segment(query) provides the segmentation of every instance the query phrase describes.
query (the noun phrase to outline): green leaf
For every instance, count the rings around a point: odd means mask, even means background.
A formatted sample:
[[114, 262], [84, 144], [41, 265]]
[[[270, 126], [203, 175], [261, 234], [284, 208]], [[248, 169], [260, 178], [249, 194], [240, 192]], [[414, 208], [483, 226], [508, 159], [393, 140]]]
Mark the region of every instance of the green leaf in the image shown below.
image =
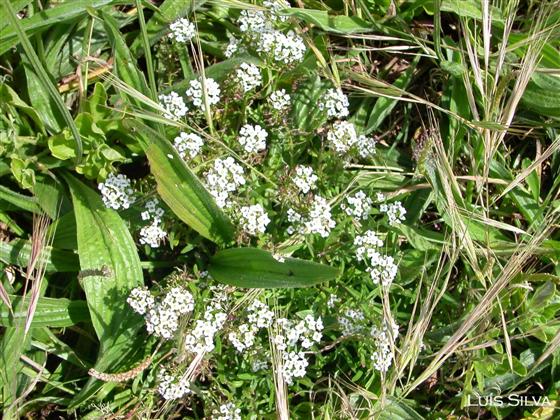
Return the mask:
[[[62, 250], [50, 247], [46, 247], [43, 252], [47, 263], [46, 268], [46, 272], [75, 272], [79, 270], [79, 267], [77, 255], [70, 251]], [[0, 260], [10, 264], [16, 265], [20, 267], [26, 267], [30, 257], [32, 247], [29, 241], [19, 239], [11, 242], [0, 242]]]
[[27, 196], [13, 191], [1, 185], [0, 186], [0, 200], [6, 201], [22, 210], [23, 210], [38, 214], [42, 212], [40, 207], [37, 202], [36, 198], [31, 196]]
[[181, 220], [206, 238], [218, 243], [227, 243], [231, 241], [234, 230], [228, 218], [216, 204], [213, 198], [200, 181], [190, 170], [170, 143], [162, 139], [152, 130], [144, 126], [140, 128], [150, 136], [152, 141], [149, 145], [145, 145], [146, 154], [149, 160], [151, 171], [156, 180], [158, 192], [162, 199]]
[[[106, 208], [98, 194], [90, 188], [70, 175], [63, 175], [70, 188], [76, 221], [78, 249], [81, 269], [81, 285], [84, 290], [93, 326], [100, 342], [98, 357], [94, 367], [97, 371], [114, 373], [125, 367], [131, 368], [143, 355], [145, 337], [139, 331], [143, 325], [142, 318], [133, 312], [126, 302], [131, 289], [143, 284], [143, 275], [135, 244], [125, 224], [116, 211]], [[94, 395], [104, 384], [92, 377], [81, 391], [70, 403], [70, 407], [75, 407]]]
[[10, 29], [14, 30], [21, 43], [26, 55], [40, 81], [42, 87], [54, 101], [56, 107], [61, 114], [64, 120], [71, 131], [76, 144], [77, 154], [77, 164], [81, 160], [82, 152], [82, 145], [79, 133], [69, 112], [65, 104], [50, 77], [47, 73], [43, 65], [30, 42], [24, 28], [15, 14], [8, 0], [3, 0], [3, 4], [6, 10], [10, 24]]
[[307, 287], [335, 279], [340, 273], [339, 269], [326, 265], [300, 259], [285, 257], [283, 262], [278, 261], [270, 252], [255, 248], [231, 248], [217, 253], [211, 260], [208, 269], [210, 275], [217, 281], [223, 283], [245, 288], [286, 288]]
[[[68, 327], [76, 324], [79, 322], [89, 321], [90, 319], [87, 305], [85, 301], [74, 301], [63, 298], [55, 298], [39, 297], [37, 307], [31, 325], [33, 327]], [[19, 322], [25, 323], [27, 315], [27, 304], [22, 304], [23, 297], [10, 295], [10, 299], [14, 307], [18, 308], [12, 317], [5, 305], [0, 306], [0, 325], [4, 327], [12, 327]], [[30, 300], [26, 297], [26, 303]]]
[[[87, 8], [97, 9], [115, 2], [115, 0], [71, 0], [73, 1], [58, 3], [58, 6], [41, 11], [28, 18], [22, 19], [21, 24], [22, 29], [30, 36], [41, 32], [47, 30], [52, 26], [84, 16], [87, 12]], [[18, 36], [15, 28], [11, 25], [7, 25], [0, 30], [0, 56], [18, 43]], [[2, 12], [2, 16], [6, 16], [11, 10], [7, 8]]]
[[355, 16], [350, 16], [338, 15], [334, 16], [330, 15], [325, 11], [320, 10], [293, 8], [289, 8], [282, 11], [282, 14], [287, 15], [295, 16], [309, 23], [316, 25], [325, 31], [343, 34], [363, 33], [375, 31], [375, 29], [372, 25], [360, 18]]

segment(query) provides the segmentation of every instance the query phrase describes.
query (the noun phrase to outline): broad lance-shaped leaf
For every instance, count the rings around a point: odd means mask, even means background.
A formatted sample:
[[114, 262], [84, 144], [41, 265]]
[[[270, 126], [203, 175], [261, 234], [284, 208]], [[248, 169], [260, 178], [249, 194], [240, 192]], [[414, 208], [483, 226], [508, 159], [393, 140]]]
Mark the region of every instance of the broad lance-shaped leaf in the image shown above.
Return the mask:
[[[71, 193], [76, 221], [78, 251], [81, 269], [80, 276], [80, 283], [85, 292], [92, 323], [100, 342], [98, 358], [94, 367], [97, 371], [114, 373], [129, 369], [144, 355], [139, 354], [143, 348], [140, 344], [146, 337], [138, 333], [143, 324], [142, 318], [133, 312], [126, 302], [131, 289], [143, 284], [143, 275], [135, 244], [125, 224], [116, 211], [105, 207], [99, 195], [86, 185], [69, 175], [64, 175]], [[100, 382], [92, 378], [74, 399], [72, 405], [82, 402], [93, 394], [100, 386]]]
[[[66, 327], [74, 325], [81, 322], [90, 320], [88, 309], [86, 302], [80, 300], [74, 301], [64, 298], [55, 298], [39, 297], [38, 302], [31, 326], [34, 327]], [[24, 323], [27, 315], [27, 305], [21, 305], [22, 297], [10, 295], [10, 299], [14, 306], [18, 308], [12, 316], [4, 304], [0, 309], [0, 325], [4, 327], [11, 327], [18, 323]], [[29, 303], [29, 297], [25, 301]]]
[[218, 282], [245, 288], [289, 288], [306, 287], [335, 279], [339, 274], [339, 269], [315, 262], [293, 258], [284, 257], [283, 263], [273, 256], [270, 252], [255, 248], [231, 248], [217, 253], [211, 260], [208, 269], [210, 275]]
[[216, 204], [213, 198], [200, 181], [190, 170], [170, 143], [159, 138], [156, 132], [145, 127], [142, 130], [150, 130], [151, 142], [146, 148], [146, 154], [150, 163], [151, 172], [156, 179], [158, 192], [162, 199], [181, 220], [206, 238], [218, 243], [229, 243], [233, 236], [233, 227], [225, 214]]

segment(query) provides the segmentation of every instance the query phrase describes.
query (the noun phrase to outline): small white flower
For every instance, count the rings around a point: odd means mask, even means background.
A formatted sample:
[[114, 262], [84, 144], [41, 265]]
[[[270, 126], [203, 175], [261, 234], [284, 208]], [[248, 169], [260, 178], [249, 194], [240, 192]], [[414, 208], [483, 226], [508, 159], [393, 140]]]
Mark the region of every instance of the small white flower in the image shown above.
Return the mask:
[[232, 36], [229, 36], [229, 42], [224, 53], [224, 54], [227, 58], [231, 58], [239, 49], [239, 46], [240, 40]]
[[177, 377], [171, 374], [164, 369], [158, 373], [158, 391], [164, 399], [169, 400], [179, 399], [191, 392], [190, 387], [189, 389], [190, 384], [186, 377]]
[[164, 214], [164, 210], [159, 205], [159, 200], [156, 198], [152, 198], [145, 203], [145, 210], [141, 214], [142, 220], [146, 221], [149, 220], [161, 221]]
[[159, 99], [160, 103], [164, 109], [164, 116], [169, 119], [174, 120], [178, 120], [186, 115], [188, 111], [188, 108], [184, 101], [184, 99], [175, 92], [173, 91], [167, 95], [163, 94], [159, 95]]
[[259, 68], [255, 65], [251, 63], [241, 63], [238, 69], [236, 70], [235, 79], [237, 83], [241, 84], [244, 92], [247, 92], [260, 86], [262, 82], [262, 79]]
[[349, 308], [347, 308], [344, 313], [344, 314], [338, 317], [338, 322], [342, 329], [342, 334], [345, 336], [357, 334], [363, 331], [365, 318], [364, 314], [360, 309], [356, 310]]
[[181, 43], [185, 43], [192, 39], [196, 34], [196, 29], [194, 24], [185, 18], [181, 18], [176, 21], [170, 25], [171, 32], [168, 36], [173, 39], [177, 42]]
[[255, 205], [241, 207], [242, 224], [244, 231], [251, 235], [257, 235], [260, 233], [265, 233], [266, 227], [270, 222], [268, 215], [264, 209], [259, 203]]
[[360, 157], [365, 159], [373, 156], [376, 152], [376, 141], [374, 138], [365, 136], [366, 135], [360, 135], [357, 140], [356, 146]]
[[260, 33], [267, 30], [271, 29], [271, 22], [265, 15], [264, 11], [252, 10], [242, 10], [239, 18], [237, 22], [239, 26], [240, 32], [253, 33]]
[[280, 13], [281, 10], [292, 7], [286, 0], [266, 0], [263, 2], [263, 6], [269, 9], [272, 14], [271, 18], [280, 20], [281, 22], [285, 22], [288, 18], [288, 16], [282, 16]]
[[290, 99], [291, 101], [290, 95], [286, 93], [285, 89], [281, 89], [276, 91], [275, 91], [269, 96], [268, 101], [273, 109], [280, 111], [284, 111], [290, 107]]
[[212, 414], [212, 420], [241, 420], [241, 410], [235, 406], [232, 402], [230, 402], [221, 405], [218, 410], [214, 410]]
[[406, 209], [402, 205], [401, 201], [397, 201], [390, 204], [384, 204], [386, 203], [380, 205], [380, 212], [387, 214], [389, 225], [394, 226], [401, 223], [405, 221]]
[[180, 156], [184, 159], [188, 156], [192, 159], [196, 157], [199, 153], [204, 143], [201, 137], [194, 133], [187, 133], [181, 132], [178, 137], [174, 138], [174, 147], [178, 152]]
[[142, 227], [140, 231], [140, 244], [146, 244], [153, 248], [159, 247], [160, 242], [166, 238], [167, 234], [160, 226], [160, 221], [156, 219], [149, 225]]
[[307, 219], [304, 223], [305, 233], [318, 233], [324, 238], [328, 237], [331, 231], [336, 225], [336, 224], [331, 215], [331, 208], [326, 199], [319, 196], [315, 196]]
[[[194, 106], [204, 111], [204, 91], [206, 91], [208, 107], [219, 103], [221, 90], [218, 83], [213, 78], [204, 78], [206, 79], [198, 78], [200, 79], [190, 81], [189, 86], [185, 93]], [[205, 89], [203, 89], [203, 84]]]
[[178, 313], [161, 305], [157, 305], [148, 310], [145, 318], [146, 326], [148, 333], [149, 333], [167, 340], [171, 339], [178, 327]]
[[245, 184], [244, 173], [243, 168], [231, 157], [224, 159], [216, 159], [213, 168], [208, 171], [205, 175], [206, 185], [209, 191], [215, 199], [217, 204], [220, 208], [229, 207], [231, 204], [230, 199], [230, 194], [236, 191], [238, 187]]
[[300, 378], [305, 376], [306, 370], [309, 364], [303, 352], [298, 352], [294, 351], [292, 352], [288, 352], [283, 354], [282, 366], [282, 375], [284, 379], [288, 385], [292, 385], [294, 381], [294, 378]]
[[331, 294], [327, 302], [327, 307], [331, 309], [334, 308], [336, 304], [340, 302], [340, 298], [335, 294]]
[[368, 266], [366, 269], [372, 279], [374, 284], [379, 284], [380, 282], [382, 286], [386, 287], [390, 286], [396, 276], [398, 269], [393, 257], [380, 254], [380, 253], [374, 251], [369, 253], [368, 254]]
[[268, 30], [260, 33], [257, 47], [257, 51], [260, 53], [266, 54], [270, 59], [278, 63], [289, 65], [302, 61], [307, 48], [302, 38], [294, 32], [290, 31], [286, 34], [276, 30]]
[[357, 143], [358, 139], [354, 125], [352, 123], [345, 121], [338, 121], [333, 124], [332, 129], [327, 134], [327, 140], [332, 148], [339, 154], [343, 155], [349, 152], [352, 147]]
[[305, 194], [312, 190], [316, 188], [316, 185], [318, 178], [311, 167], [302, 165], [298, 165], [295, 169], [296, 174], [293, 178], [293, 181], [300, 191]]
[[377, 249], [383, 246], [383, 241], [377, 236], [375, 232], [368, 230], [362, 235], [355, 236], [354, 243], [356, 247], [356, 258], [360, 261], [364, 261], [378, 254]]
[[134, 201], [134, 191], [131, 187], [131, 180], [123, 174], [114, 175], [110, 173], [105, 182], [97, 184], [101, 193], [103, 202], [105, 206], [116, 210], [123, 209], [128, 209]]
[[164, 298], [161, 302], [162, 307], [164, 307], [177, 313], [183, 315], [192, 312], [194, 308], [194, 299], [191, 293], [182, 287], [174, 287], [166, 293]]
[[266, 138], [268, 137], [268, 133], [259, 125], [245, 124], [240, 130], [238, 140], [239, 142], [247, 153], [255, 153], [266, 149]]
[[349, 104], [347, 96], [343, 93], [341, 89], [329, 89], [323, 97], [319, 104], [319, 108], [322, 110], [326, 110], [328, 118], [336, 118], [341, 119], [346, 117], [350, 114], [348, 108]]
[[346, 199], [348, 205], [342, 204], [341, 207], [347, 215], [351, 216], [357, 219], [361, 219], [366, 220], [372, 208], [373, 202], [363, 191], [359, 191], [352, 195], [348, 196]]
[[150, 309], [155, 305], [155, 300], [151, 294], [146, 287], [142, 288], [138, 287], [131, 290], [129, 297], [127, 298], [127, 302], [137, 314], [143, 315]]

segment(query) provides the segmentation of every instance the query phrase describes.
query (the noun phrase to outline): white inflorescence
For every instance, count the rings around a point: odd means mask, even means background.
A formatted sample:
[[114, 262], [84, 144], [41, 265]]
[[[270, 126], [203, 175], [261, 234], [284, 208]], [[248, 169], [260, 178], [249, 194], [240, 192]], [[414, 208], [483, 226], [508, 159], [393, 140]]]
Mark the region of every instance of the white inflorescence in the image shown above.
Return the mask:
[[320, 317], [316, 319], [311, 315], [307, 315], [304, 319], [298, 322], [291, 321], [284, 318], [278, 319], [276, 322], [280, 332], [273, 339], [278, 350], [282, 352], [282, 374], [287, 384], [292, 384], [294, 378], [299, 378], [305, 375], [308, 362], [300, 348], [307, 349], [311, 348], [314, 344], [319, 343], [322, 337], [323, 324]]
[[335, 151], [340, 154], [344, 154], [348, 153], [353, 146], [357, 143], [358, 139], [354, 125], [352, 123], [345, 121], [338, 121], [333, 124], [332, 128], [327, 134], [327, 140]]
[[365, 318], [364, 313], [360, 310], [356, 310], [349, 308], [345, 310], [344, 314], [338, 317], [338, 322], [341, 327], [343, 336], [345, 336], [357, 334], [363, 331], [364, 324]]
[[326, 93], [323, 98], [319, 104], [319, 108], [322, 110], [326, 110], [328, 118], [336, 118], [341, 119], [346, 117], [350, 114], [348, 108], [349, 104], [347, 96], [343, 93], [341, 89], [329, 89]]
[[386, 321], [383, 324], [382, 329], [375, 326], [372, 327], [371, 334], [377, 346], [376, 351], [372, 354], [371, 359], [374, 363], [374, 368], [379, 371], [384, 373], [388, 370], [392, 363], [393, 357], [392, 347], [394, 344], [398, 336], [398, 325], [392, 320], [390, 327]]
[[239, 67], [236, 71], [235, 80], [242, 85], [244, 92], [247, 92], [261, 85], [262, 79], [259, 68], [255, 65], [251, 63], [241, 63]]
[[220, 99], [220, 95], [221, 91], [218, 83], [213, 78], [205, 78], [204, 80], [200, 78], [197, 80], [191, 80], [188, 88], [185, 93], [194, 106], [204, 111], [204, 98], [203, 83], [207, 96], [207, 103], [209, 107], [218, 103]]
[[276, 30], [260, 31], [259, 39], [257, 47], [257, 51], [265, 54], [278, 63], [289, 65], [302, 61], [307, 48], [302, 38], [294, 32], [290, 31], [285, 34]]
[[360, 135], [357, 140], [356, 147], [358, 151], [359, 156], [364, 159], [371, 157], [376, 154], [376, 141], [374, 138], [365, 136], [366, 135]]
[[229, 333], [228, 338], [238, 352], [243, 352], [254, 345], [256, 335], [260, 329], [268, 328], [272, 323], [274, 314], [267, 305], [255, 299], [248, 308], [247, 323], [241, 324], [236, 330]]
[[240, 130], [238, 140], [239, 142], [247, 153], [255, 153], [266, 149], [266, 138], [268, 137], [268, 133], [259, 125], [245, 124]]
[[290, 95], [286, 93], [285, 89], [281, 89], [276, 91], [275, 91], [269, 96], [268, 101], [272, 108], [278, 111], [284, 111], [290, 107], [290, 99], [291, 101]]
[[164, 211], [159, 205], [159, 200], [156, 198], [148, 200], [145, 204], [145, 210], [141, 214], [142, 221], [151, 220], [151, 219], [160, 221], [163, 217]]
[[196, 34], [195, 25], [186, 18], [181, 18], [174, 22], [170, 26], [171, 32], [169, 35], [169, 37], [177, 42], [181, 43], [185, 43], [192, 39]]
[[256, 235], [260, 233], [264, 233], [268, 224], [270, 223], [270, 219], [268, 215], [264, 209], [260, 204], [255, 204], [257, 205], [245, 206], [240, 209], [242, 220], [242, 224], [243, 228], [248, 234], [252, 235]]
[[371, 199], [362, 191], [358, 191], [353, 195], [346, 197], [347, 205], [342, 203], [341, 207], [347, 215], [351, 216], [357, 219], [361, 219], [366, 220], [372, 208], [373, 203]]
[[331, 215], [331, 208], [327, 200], [319, 196], [315, 196], [307, 219], [304, 223], [305, 233], [318, 233], [324, 238], [328, 237], [331, 231], [335, 226], [336, 224]]
[[163, 398], [167, 400], [179, 399], [191, 392], [190, 388], [190, 384], [187, 379], [182, 377], [180, 378], [175, 376], [171, 374], [165, 370], [158, 373], [158, 391]]
[[232, 36], [229, 36], [229, 42], [224, 53], [226, 57], [226, 58], [230, 58], [239, 50], [239, 46], [240, 40]]
[[146, 226], [142, 227], [139, 234], [140, 238], [139, 240], [141, 244], [146, 244], [153, 248], [157, 248], [161, 242], [165, 239], [167, 235], [166, 231], [161, 228], [159, 220], [154, 220], [152, 223]]
[[142, 288], [138, 287], [132, 290], [128, 298], [127, 297], [127, 302], [136, 313], [143, 315], [151, 308], [155, 305], [155, 300], [151, 294], [146, 287]]
[[311, 167], [302, 165], [298, 165], [295, 169], [296, 174], [293, 178], [293, 181], [300, 191], [305, 194], [312, 190], [316, 188], [316, 183], [318, 178]]
[[114, 175], [110, 173], [105, 182], [97, 184], [101, 193], [103, 202], [105, 206], [116, 210], [129, 208], [134, 201], [134, 191], [131, 187], [131, 182], [129, 178], [122, 174]]
[[331, 309], [334, 308], [336, 304], [340, 302], [340, 298], [335, 294], [331, 294], [327, 302], [327, 307]]
[[243, 168], [235, 162], [235, 161], [232, 157], [228, 157], [225, 159], [216, 159], [214, 163], [214, 167], [205, 174], [206, 184], [210, 192], [216, 200], [217, 205], [221, 208], [232, 205], [229, 199], [231, 193], [235, 192], [238, 187], [245, 184], [244, 173]]
[[164, 117], [174, 120], [178, 120], [186, 115], [188, 111], [188, 108], [184, 101], [184, 99], [175, 92], [172, 91], [170, 94], [166, 95], [165, 94], [159, 95], [159, 100], [164, 109]]
[[214, 410], [212, 414], [212, 420], [241, 420], [241, 410], [235, 406], [232, 402], [230, 402], [221, 405], [218, 410]]
[[369, 257], [368, 263], [369, 265], [365, 271], [369, 272], [374, 284], [381, 284], [386, 287], [390, 286], [396, 276], [398, 269], [393, 257], [374, 252]]
[[394, 226], [401, 223], [405, 220], [406, 210], [402, 205], [401, 201], [397, 201], [388, 205], [384, 203], [380, 205], [380, 211], [387, 214], [389, 225]]
[[288, 16], [281, 16], [279, 12], [284, 9], [292, 7], [286, 0], [266, 0], [263, 2], [263, 6], [268, 8], [272, 14], [271, 18], [274, 19], [276, 18], [283, 22], [285, 22], [288, 18]]
[[184, 342], [185, 349], [190, 352], [196, 354], [201, 354], [211, 352], [215, 347], [214, 339], [216, 334], [221, 330], [225, 323], [227, 316], [225, 309], [225, 305], [227, 301], [227, 297], [222, 288], [211, 288], [213, 295], [211, 302], [207, 305], [202, 318], [195, 321], [194, 327], [186, 336]]
[[188, 156], [192, 159], [196, 157], [199, 153], [204, 143], [201, 137], [196, 134], [192, 133], [187, 133], [181, 132], [178, 137], [174, 138], [174, 146], [183, 160]]
[[157, 302], [145, 288], [136, 288], [131, 291], [127, 301], [134, 311], [145, 316], [146, 327], [149, 333], [165, 339], [171, 339], [178, 326], [179, 316], [192, 312], [194, 308], [194, 300], [191, 294], [186, 290], [180, 287], [174, 287], [161, 299]]
[[364, 261], [368, 258], [372, 258], [374, 256], [378, 254], [377, 249], [383, 245], [383, 241], [379, 239], [375, 232], [368, 230], [362, 235], [355, 236], [354, 243], [356, 247], [356, 256], [359, 261]]
[[238, 22], [240, 31], [246, 33], [260, 33], [271, 29], [271, 21], [268, 19], [263, 11], [251, 10], [242, 10], [239, 17]]

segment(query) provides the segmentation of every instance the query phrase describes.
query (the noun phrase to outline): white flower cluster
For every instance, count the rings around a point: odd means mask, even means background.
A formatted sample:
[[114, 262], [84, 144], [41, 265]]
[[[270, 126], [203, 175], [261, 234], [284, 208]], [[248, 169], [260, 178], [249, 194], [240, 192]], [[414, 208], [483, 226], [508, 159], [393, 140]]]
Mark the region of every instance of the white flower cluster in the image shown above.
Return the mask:
[[169, 33], [169, 37], [177, 42], [182, 43], [186, 43], [195, 36], [196, 32], [195, 25], [186, 18], [181, 18], [174, 22], [170, 25], [171, 33]]
[[357, 334], [363, 331], [365, 318], [364, 314], [360, 309], [356, 310], [349, 308], [347, 308], [344, 313], [338, 317], [338, 322], [341, 327], [343, 336], [345, 336]]
[[272, 108], [278, 111], [284, 111], [290, 107], [290, 99], [291, 101], [290, 95], [286, 93], [285, 89], [281, 89], [275, 91], [269, 96], [268, 101]]
[[347, 154], [350, 150], [357, 142], [358, 137], [355, 128], [353, 124], [347, 121], [337, 121], [333, 124], [333, 128], [327, 133], [327, 139], [331, 146], [337, 153], [342, 154]]
[[383, 324], [382, 329], [375, 326], [372, 327], [371, 334], [375, 342], [377, 347], [374, 353], [372, 354], [371, 359], [374, 363], [374, 368], [381, 372], [386, 372], [392, 364], [393, 356], [392, 345], [393, 347], [398, 336], [398, 325], [392, 320], [390, 327], [386, 321]]
[[177, 377], [171, 374], [168, 371], [164, 370], [158, 373], [158, 391], [164, 399], [169, 400], [179, 399], [191, 392], [190, 388], [190, 384], [188, 380], [184, 377]]
[[105, 182], [99, 183], [98, 188], [101, 193], [103, 202], [105, 206], [116, 210], [123, 209], [128, 209], [133, 202], [134, 204], [134, 191], [131, 187], [131, 181], [126, 175], [122, 174], [115, 175], [110, 173]]
[[305, 194], [312, 190], [316, 188], [316, 185], [318, 178], [311, 167], [302, 165], [298, 165], [295, 169], [296, 174], [293, 178], [293, 181], [300, 191]]
[[214, 163], [214, 167], [205, 173], [206, 185], [216, 201], [217, 205], [221, 208], [231, 205], [230, 199], [230, 194], [236, 191], [238, 187], [245, 184], [245, 180], [243, 176], [244, 172], [242, 167], [231, 157], [227, 157], [226, 159], [216, 159]]
[[340, 302], [340, 298], [335, 294], [331, 294], [327, 302], [327, 307], [331, 309], [334, 308], [336, 304]]
[[160, 227], [159, 221], [155, 220], [150, 224], [142, 227], [139, 233], [140, 237], [139, 242], [146, 245], [150, 246], [151, 248], [155, 248], [159, 247], [160, 243], [167, 237], [167, 232]]
[[248, 308], [247, 323], [243, 323], [235, 330], [229, 333], [228, 338], [238, 352], [243, 352], [254, 345], [256, 335], [260, 329], [268, 328], [272, 323], [274, 314], [267, 305], [255, 299]]
[[405, 220], [406, 210], [402, 205], [401, 201], [396, 201], [396, 202], [389, 204], [384, 203], [380, 205], [380, 211], [387, 214], [389, 225], [394, 226], [401, 223]]
[[356, 256], [359, 261], [364, 261], [368, 258], [371, 258], [378, 254], [377, 249], [383, 245], [383, 241], [379, 239], [375, 232], [368, 230], [362, 235], [355, 236], [354, 243], [356, 247]]
[[239, 68], [236, 71], [235, 79], [237, 83], [241, 84], [244, 92], [247, 92], [260, 86], [262, 82], [262, 79], [259, 68], [255, 65], [251, 63], [244, 63], [246, 62], [240, 64]]
[[159, 99], [160, 103], [164, 109], [164, 116], [172, 120], [178, 120], [186, 115], [188, 111], [188, 108], [184, 100], [180, 95], [173, 91], [167, 95], [163, 94], [159, 95]]
[[159, 207], [159, 201], [156, 197], [147, 201], [145, 205], [145, 210], [141, 214], [142, 220], [152, 220], [152, 223], [143, 227], [140, 231], [140, 244], [146, 244], [153, 248], [157, 248], [162, 240], [167, 236], [167, 233], [162, 229], [160, 225], [164, 212], [163, 208]]
[[333, 125], [332, 129], [327, 133], [327, 140], [331, 148], [332, 148], [340, 155], [346, 155], [351, 151], [356, 151], [360, 157], [365, 158], [373, 156], [376, 151], [375, 147], [376, 143], [375, 140], [364, 135], [358, 135], [354, 125], [347, 121], [336, 121]]
[[319, 343], [322, 337], [323, 324], [320, 316], [316, 319], [311, 315], [307, 315], [303, 320], [296, 322], [283, 318], [278, 319], [276, 323], [280, 331], [273, 339], [276, 346], [282, 353], [282, 375], [287, 384], [292, 384], [294, 378], [299, 378], [305, 375], [308, 362], [304, 353], [300, 350], [300, 346], [305, 349], [311, 348], [315, 343]]
[[212, 414], [212, 420], [241, 420], [241, 410], [235, 406], [232, 402], [220, 405], [219, 410], [214, 410]]
[[239, 142], [247, 153], [255, 153], [266, 149], [266, 138], [268, 137], [268, 133], [259, 125], [244, 124], [240, 130], [238, 140]]
[[155, 300], [151, 294], [146, 287], [142, 288], [138, 287], [131, 290], [129, 297], [127, 298], [127, 302], [137, 314], [143, 315], [151, 308], [155, 305]]
[[305, 374], [309, 363], [305, 357], [305, 354], [300, 350], [300, 346], [305, 349], [311, 348], [315, 343], [319, 343], [323, 335], [323, 322], [320, 317], [316, 319], [311, 315], [307, 315], [304, 319], [298, 322], [294, 322], [284, 318], [277, 319], [276, 323], [281, 332], [273, 338], [275, 345], [282, 353], [282, 375], [288, 385], [293, 384], [295, 378], [302, 378]]
[[261, 32], [259, 38], [257, 46], [257, 51], [266, 55], [276, 62], [288, 65], [294, 64], [302, 61], [306, 51], [306, 47], [302, 37], [291, 31], [285, 34], [283, 32], [276, 30], [268, 30], [270, 31]]
[[260, 233], [264, 233], [268, 224], [270, 223], [270, 219], [268, 215], [264, 209], [259, 203], [255, 205], [247, 206], [242, 206], [240, 210], [242, 218], [242, 227], [248, 234], [253, 235], [257, 235]]
[[347, 117], [349, 114], [348, 105], [349, 107], [349, 102], [347, 96], [343, 93], [341, 89], [334, 89], [330, 88], [326, 93], [322, 99], [319, 103], [319, 109], [327, 111], [327, 116], [330, 118], [336, 118], [341, 119]]
[[171, 339], [178, 326], [179, 316], [192, 312], [194, 308], [194, 300], [192, 295], [185, 289], [181, 287], [172, 287], [161, 300], [156, 301], [145, 288], [136, 288], [132, 290], [127, 301], [134, 311], [145, 316], [146, 327], [149, 333], [165, 339]]
[[225, 309], [225, 305], [228, 300], [223, 288], [211, 288], [213, 295], [212, 299], [206, 307], [203, 317], [195, 321], [194, 327], [186, 336], [184, 342], [185, 349], [192, 353], [198, 354], [209, 353], [215, 348], [214, 337], [222, 328], [226, 322], [227, 316]]
[[374, 284], [380, 284], [386, 287], [390, 286], [396, 276], [398, 269], [393, 257], [385, 255], [375, 252], [370, 256], [366, 270], [368, 272], [369, 272]]
[[201, 137], [194, 133], [187, 133], [181, 132], [178, 137], [174, 138], [174, 146], [177, 151], [182, 159], [184, 159], [188, 156], [192, 159], [196, 157], [199, 153], [204, 143]]
[[269, 9], [272, 14], [272, 19], [276, 18], [283, 22], [285, 22], [288, 18], [288, 16], [281, 16], [279, 12], [284, 9], [292, 7], [286, 0], [266, 0], [263, 2], [263, 6]]
[[239, 18], [237, 22], [239, 26], [240, 32], [252, 34], [250, 33], [256, 34], [272, 29], [272, 23], [267, 17], [263, 11], [253, 10], [242, 10]]
[[328, 237], [331, 231], [336, 225], [335, 221], [332, 219], [331, 208], [327, 200], [319, 196], [315, 196], [308, 213], [305, 217], [299, 213], [292, 209], [288, 209], [287, 217], [292, 226], [288, 227], [287, 232], [288, 234], [292, 234], [297, 231], [302, 234], [311, 234], [318, 233], [324, 238]]
[[341, 207], [345, 212], [346, 214], [355, 218], [365, 220], [367, 219], [372, 208], [373, 202], [370, 198], [366, 196], [365, 192], [360, 190], [353, 195], [346, 197], [347, 205], [343, 203]]
[[[204, 111], [204, 91], [206, 91], [207, 101], [207, 105], [210, 106], [217, 104], [220, 99], [220, 95], [221, 91], [218, 83], [213, 78], [206, 78], [204, 79], [200, 78], [197, 80], [191, 80], [188, 88], [185, 93], [194, 106]], [[204, 89], [202, 88], [204, 83]]]
[[263, 370], [267, 370], [268, 368], [268, 362], [266, 359], [254, 358], [251, 364], [251, 369], [253, 372], [257, 372]]
[[229, 39], [229, 42], [224, 53], [226, 57], [226, 58], [230, 58], [239, 50], [239, 46], [240, 40], [230, 35], [228, 35]]

